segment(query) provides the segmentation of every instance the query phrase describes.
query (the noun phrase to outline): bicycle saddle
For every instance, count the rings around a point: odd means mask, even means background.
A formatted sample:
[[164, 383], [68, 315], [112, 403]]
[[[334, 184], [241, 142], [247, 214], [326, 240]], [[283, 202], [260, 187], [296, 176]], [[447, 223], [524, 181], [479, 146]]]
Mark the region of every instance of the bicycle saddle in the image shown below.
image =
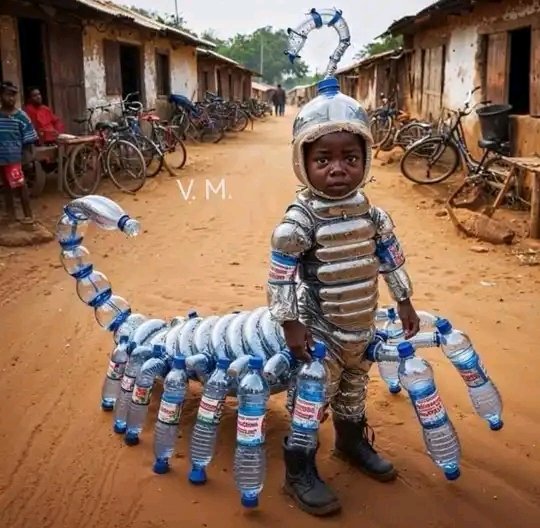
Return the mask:
[[510, 150], [510, 142], [508, 141], [492, 140], [480, 139], [478, 142], [479, 147], [489, 150]]
[[116, 123], [111, 121], [101, 121], [96, 123], [95, 128], [97, 130], [102, 130], [109, 129], [113, 130], [118, 128], [120, 126]]

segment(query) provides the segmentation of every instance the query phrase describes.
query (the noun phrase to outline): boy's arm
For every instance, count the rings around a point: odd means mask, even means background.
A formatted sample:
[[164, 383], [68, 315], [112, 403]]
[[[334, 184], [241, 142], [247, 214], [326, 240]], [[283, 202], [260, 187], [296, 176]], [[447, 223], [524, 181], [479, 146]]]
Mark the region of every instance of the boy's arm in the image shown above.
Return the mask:
[[287, 321], [298, 321], [298, 310], [295, 278], [300, 258], [304, 252], [312, 247], [309, 219], [302, 210], [293, 206], [286, 213], [279, 225], [274, 229], [271, 239], [271, 260], [267, 288], [267, 301], [272, 319], [281, 324]]
[[408, 274], [405, 268], [405, 256], [398, 239], [394, 233], [394, 224], [389, 214], [385, 211], [377, 207], [373, 207], [371, 211], [371, 215], [376, 227], [376, 234], [375, 238], [376, 248], [376, 255], [380, 262], [380, 272], [383, 276], [388, 287], [393, 300], [399, 303], [410, 299], [413, 293], [412, 283]]

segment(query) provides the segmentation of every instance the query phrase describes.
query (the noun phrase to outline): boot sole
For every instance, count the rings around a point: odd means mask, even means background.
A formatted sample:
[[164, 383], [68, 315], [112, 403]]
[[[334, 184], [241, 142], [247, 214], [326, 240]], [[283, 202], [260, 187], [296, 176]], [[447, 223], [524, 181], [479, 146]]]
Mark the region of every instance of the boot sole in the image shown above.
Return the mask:
[[285, 483], [282, 488], [285, 494], [292, 498], [301, 510], [312, 515], [317, 516], [328, 516], [336, 513], [340, 511], [341, 507], [340, 503], [336, 501], [324, 506], [320, 507], [314, 507], [307, 505], [300, 500], [289, 485]]
[[366, 475], [379, 482], [385, 483], [390, 482], [396, 480], [398, 475], [398, 471], [394, 468], [389, 471], [385, 473], [375, 473], [368, 470], [364, 467], [355, 462], [352, 458], [341, 452], [334, 449], [333, 455], [337, 458], [347, 462]]

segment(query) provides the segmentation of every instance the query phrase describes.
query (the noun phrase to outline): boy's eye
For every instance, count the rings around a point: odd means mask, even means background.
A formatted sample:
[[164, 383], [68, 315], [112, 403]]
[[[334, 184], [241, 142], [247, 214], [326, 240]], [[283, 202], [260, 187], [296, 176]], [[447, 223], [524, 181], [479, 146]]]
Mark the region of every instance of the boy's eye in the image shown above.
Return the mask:
[[328, 163], [328, 159], [326, 158], [319, 158], [315, 161], [320, 165], [324, 165]]
[[351, 163], [356, 163], [358, 160], [359, 159], [358, 156], [352, 155], [347, 157], [347, 161]]

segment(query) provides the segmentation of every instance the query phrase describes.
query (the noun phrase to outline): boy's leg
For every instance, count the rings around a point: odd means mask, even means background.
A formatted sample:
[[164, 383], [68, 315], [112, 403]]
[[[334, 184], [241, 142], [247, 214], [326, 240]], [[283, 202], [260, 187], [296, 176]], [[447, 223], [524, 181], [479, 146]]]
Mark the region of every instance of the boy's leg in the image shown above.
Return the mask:
[[336, 436], [335, 446], [337, 454], [341, 455], [370, 476], [382, 482], [394, 480], [397, 476], [397, 472], [391, 463], [380, 456], [374, 449], [374, 434], [367, 422], [365, 411], [367, 391], [367, 386], [369, 379], [368, 373], [372, 363], [364, 359], [364, 350], [353, 352], [349, 351], [344, 353], [345, 366], [341, 378], [339, 388], [332, 403], [333, 419]]
[[[335, 494], [320, 477], [316, 465], [316, 455], [319, 448], [310, 449], [288, 446], [288, 438], [285, 438], [283, 445], [284, 457], [286, 472], [284, 489], [287, 494], [293, 498], [300, 508], [308, 513], [319, 516], [328, 515], [339, 511], [341, 507], [338, 499]], [[329, 380], [327, 391], [327, 402], [331, 401], [339, 386], [342, 369], [342, 365], [338, 357], [329, 352], [327, 358], [327, 362]]]

